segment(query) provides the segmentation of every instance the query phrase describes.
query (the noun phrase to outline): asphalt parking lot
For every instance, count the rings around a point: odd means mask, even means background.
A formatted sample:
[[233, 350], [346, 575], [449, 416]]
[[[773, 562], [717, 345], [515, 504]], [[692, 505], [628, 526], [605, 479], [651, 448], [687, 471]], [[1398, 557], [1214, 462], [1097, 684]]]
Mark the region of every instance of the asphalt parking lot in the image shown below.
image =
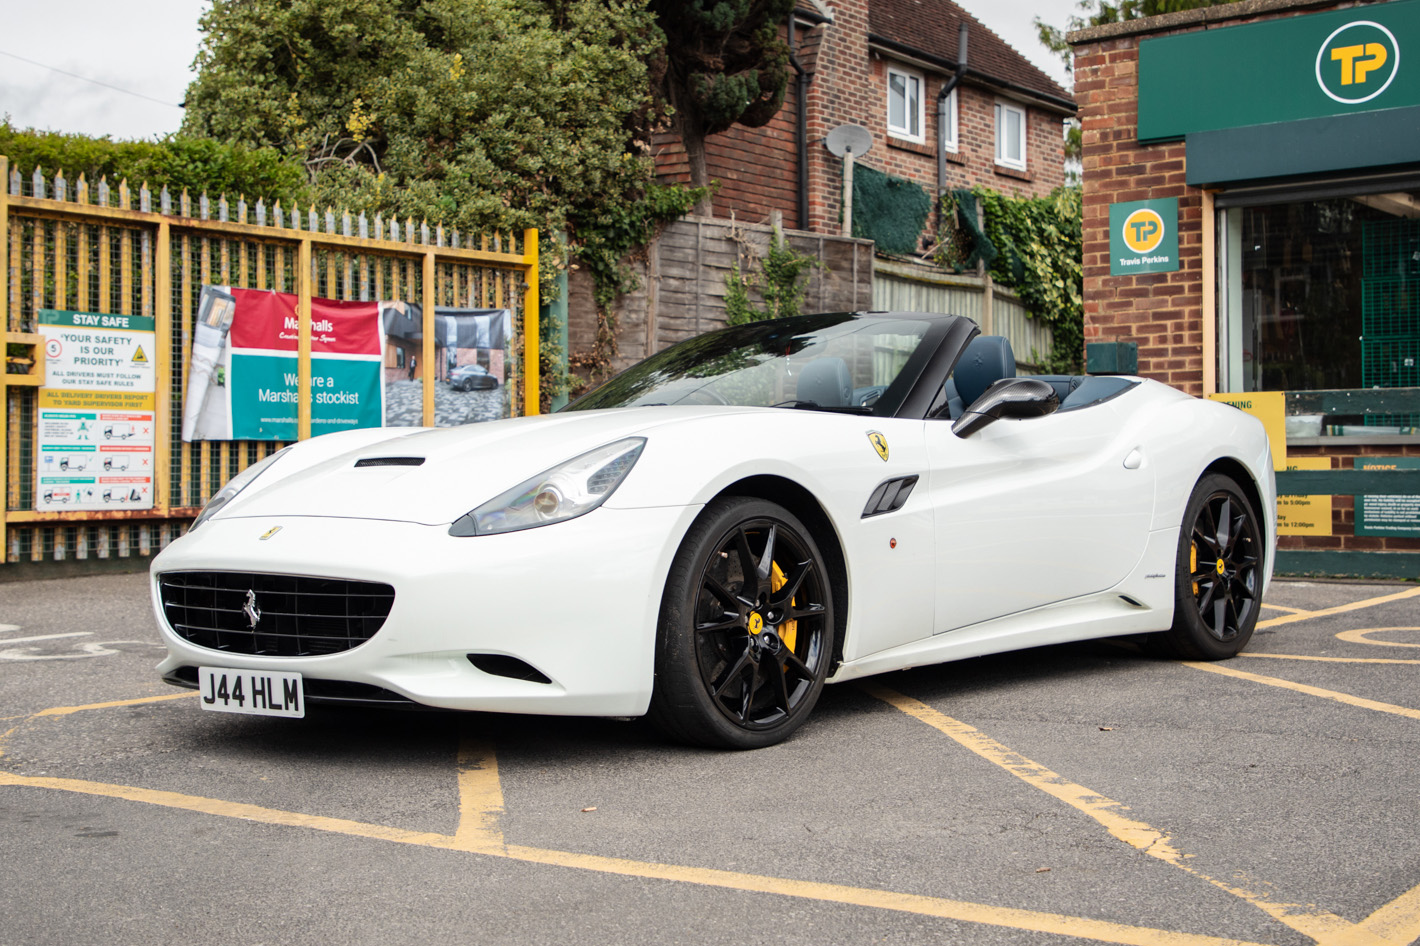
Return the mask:
[[743, 754], [667, 746], [636, 721], [387, 712], [317, 712], [299, 721], [200, 712], [193, 694], [163, 685], [152, 671], [160, 653], [141, 574], [0, 585], [0, 944], [283, 943], [831, 944], [916, 943], [1335, 944], [1339, 946], [1407, 946], [1420, 936], [1420, 586], [1275, 582], [1249, 653], [1220, 665], [1155, 661], [1118, 642], [1071, 645], [907, 671], [829, 688], [809, 724], [785, 745]]

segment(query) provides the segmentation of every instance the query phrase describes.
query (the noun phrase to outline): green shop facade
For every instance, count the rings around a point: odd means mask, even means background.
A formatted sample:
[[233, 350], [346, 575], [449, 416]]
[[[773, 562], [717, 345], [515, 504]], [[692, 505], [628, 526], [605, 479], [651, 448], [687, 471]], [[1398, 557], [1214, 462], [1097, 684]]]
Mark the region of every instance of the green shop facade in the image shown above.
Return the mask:
[[1280, 573], [1420, 578], [1420, 0], [1336, 3], [1295, 0], [1244, 0], [1231, 4], [1083, 30], [1071, 35], [1083, 141], [1086, 360], [1099, 364], [1137, 361], [1138, 371], [1196, 394], [1233, 401], [1261, 414], [1273, 433], [1281, 500]]

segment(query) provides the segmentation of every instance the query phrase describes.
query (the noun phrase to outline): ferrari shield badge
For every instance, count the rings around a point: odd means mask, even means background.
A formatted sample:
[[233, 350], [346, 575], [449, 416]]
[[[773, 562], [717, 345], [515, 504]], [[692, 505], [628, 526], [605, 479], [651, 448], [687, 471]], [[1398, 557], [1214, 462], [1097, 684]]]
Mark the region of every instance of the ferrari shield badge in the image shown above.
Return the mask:
[[280, 525], [273, 527], [259, 537], [259, 540], [263, 541], [269, 539], [284, 528]]
[[874, 430], [867, 432], [867, 437], [874, 448], [883, 461], [887, 462], [889, 455], [889, 448], [885, 436], [880, 432]]

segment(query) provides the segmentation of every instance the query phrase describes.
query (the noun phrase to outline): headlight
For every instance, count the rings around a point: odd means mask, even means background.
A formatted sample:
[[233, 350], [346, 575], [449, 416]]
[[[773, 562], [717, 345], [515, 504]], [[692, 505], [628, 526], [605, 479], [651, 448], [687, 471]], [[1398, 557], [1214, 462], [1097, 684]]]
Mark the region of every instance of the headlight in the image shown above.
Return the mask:
[[567, 461], [524, 482], [462, 516], [451, 525], [448, 534], [456, 536], [488, 535], [523, 530], [576, 518], [598, 507], [612, 495], [637, 461], [645, 445], [645, 438], [628, 438], [601, 447]]
[[230, 480], [204, 507], [189, 528], [189, 532], [195, 529], [229, 503], [244, 489], [269, 468], [281, 457], [290, 450], [292, 446], [287, 446], [242, 471]]

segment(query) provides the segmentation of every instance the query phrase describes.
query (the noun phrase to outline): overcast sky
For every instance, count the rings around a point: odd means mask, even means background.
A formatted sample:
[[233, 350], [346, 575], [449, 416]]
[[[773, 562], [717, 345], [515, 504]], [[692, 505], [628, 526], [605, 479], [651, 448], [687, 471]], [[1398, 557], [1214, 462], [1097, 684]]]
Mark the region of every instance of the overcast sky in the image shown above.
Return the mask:
[[[0, 1], [0, 12], [7, 27], [0, 35], [0, 115], [7, 115], [14, 126], [110, 136], [116, 139], [146, 139], [176, 131], [182, 120], [182, 102], [199, 42], [197, 21], [210, 0], [143, 0], [120, 11], [111, 0], [51, 0], [47, 2]], [[1075, 8], [1077, 0], [957, 0], [965, 8], [1068, 90], [1071, 86], [1060, 61], [1038, 42], [1032, 20], [1037, 15], [1061, 27]]]

